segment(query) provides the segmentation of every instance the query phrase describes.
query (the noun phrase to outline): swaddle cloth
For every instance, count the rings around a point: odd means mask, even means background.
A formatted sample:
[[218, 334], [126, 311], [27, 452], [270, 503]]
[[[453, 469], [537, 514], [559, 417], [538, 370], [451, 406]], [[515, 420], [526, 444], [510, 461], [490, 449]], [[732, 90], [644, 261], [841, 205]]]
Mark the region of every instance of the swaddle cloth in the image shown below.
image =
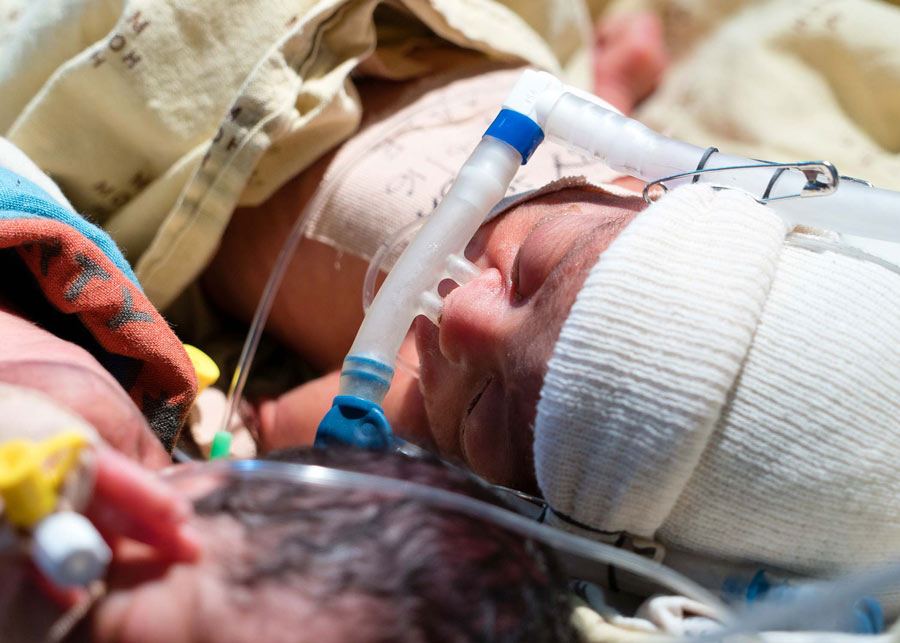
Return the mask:
[[773, 161], [828, 160], [843, 174], [865, 179], [882, 188], [900, 190], [900, 53], [896, 35], [900, 29], [900, 5], [878, 0], [615, 0], [606, 6], [622, 11], [640, 8], [656, 9], [663, 21], [667, 47], [674, 61], [656, 91], [636, 110], [636, 118], [658, 132], [704, 147], [715, 144], [722, 152]]

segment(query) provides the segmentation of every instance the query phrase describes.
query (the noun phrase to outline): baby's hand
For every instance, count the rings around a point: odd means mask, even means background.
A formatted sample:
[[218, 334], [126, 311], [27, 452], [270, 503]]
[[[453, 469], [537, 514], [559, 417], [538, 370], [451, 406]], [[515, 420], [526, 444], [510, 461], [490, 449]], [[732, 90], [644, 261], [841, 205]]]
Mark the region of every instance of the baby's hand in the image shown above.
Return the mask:
[[107, 447], [100, 447], [98, 451], [93, 495], [85, 513], [107, 540], [115, 541], [121, 538], [127, 538], [141, 542], [155, 549], [159, 555], [172, 560], [189, 561], [196, 559], [199, 554], [198, 540], [187, 525], [193, 515], [191, 502], [150, 472], [142, 468], [133, 461]]

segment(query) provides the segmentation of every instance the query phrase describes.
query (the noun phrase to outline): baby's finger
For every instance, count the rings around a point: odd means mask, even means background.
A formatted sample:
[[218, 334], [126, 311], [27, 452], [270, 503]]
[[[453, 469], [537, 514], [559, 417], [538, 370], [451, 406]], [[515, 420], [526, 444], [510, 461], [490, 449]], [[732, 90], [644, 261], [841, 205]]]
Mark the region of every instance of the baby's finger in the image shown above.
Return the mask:
[[154, 523], [143, 517], [138, 517], [122, 511], [117, 507], [100, 502], [93, 502], [87, 511], [87, 515], [108, 542], [113, 545], [122, 537], [145, 544], [153, 548], [159, 556], [172, 561], [192, 561], [198, 557], [200, 548], [198, 538], [190, 527], [183, 524], [161, 523]]
[[98, 451], [94, 492], [87, 514], [100, 530], [111, 536], [122, 536], [134, 539], [156, 548], [160, 553], [178, 559], [195, 559], [199, 551], [197, 541], [186, 525], [193, 514], [190, 502], [149, 472], [142, 469], [135, 463], [114, 451], [103, 448]]

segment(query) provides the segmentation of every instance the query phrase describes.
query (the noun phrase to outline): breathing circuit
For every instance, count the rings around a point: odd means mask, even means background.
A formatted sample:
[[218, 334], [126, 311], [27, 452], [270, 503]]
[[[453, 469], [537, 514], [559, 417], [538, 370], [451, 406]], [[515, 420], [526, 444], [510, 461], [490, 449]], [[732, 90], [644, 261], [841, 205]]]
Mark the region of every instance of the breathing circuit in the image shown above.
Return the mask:
[[[422, 313], [437, 324], [442, 302], [436, 288], [445, 278], [463, 284], [479, 271], [461, 255], [492, 207], [503, 198], [520, 164], [524, 164], [545, 137], [649, 183], [664, 183], [664, 188], [698, 180], [721, 187], [741, 189], [757, 196], [792, 226], [798, 224], [887, 241], [900, 241], [900, 193], [875, 188], [856, 180], [843, 180], [829, 162], [770, 164], [708, 150], [658, 134], [638, 122], [609, 109], [600, 99], [565, 85], [549, 73], [526, 70], [507, 97], [500, 112], [460, 170], [449, 192], [395, 264], [371, 305], [342, 367], [339, 394], [318, 429], [316, 444], [323, 445], [333, 441], [371, 448], [385, 448], [396, 440], [380, 406], [390, 385], [396, 354], [413, 319]], [[845, 216], [851, 209], [860, 215]], [[827, 199], [805, 198], [828, 195]]]

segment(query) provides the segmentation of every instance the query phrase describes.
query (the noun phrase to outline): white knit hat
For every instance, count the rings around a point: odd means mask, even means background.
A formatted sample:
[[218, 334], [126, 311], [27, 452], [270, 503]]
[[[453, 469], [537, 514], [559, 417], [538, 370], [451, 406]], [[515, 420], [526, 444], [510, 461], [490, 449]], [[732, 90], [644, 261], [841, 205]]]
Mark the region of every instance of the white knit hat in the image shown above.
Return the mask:
[[693, 185], [676, 189], [639, 214], [600, 257], [578, 295], [554, 349], [537, 408], [534, 454], [538, 482], [557, 522], [572, 530], [657, 538], [674, 547], [724, 558], [764, 561], [789, 569], [812, 572], [900, 556], [900, 349], [900, 277], [882, 267], [831, 252], [819, 253], [784, 245], [786, 226], [774, 212], [740, 192]]

